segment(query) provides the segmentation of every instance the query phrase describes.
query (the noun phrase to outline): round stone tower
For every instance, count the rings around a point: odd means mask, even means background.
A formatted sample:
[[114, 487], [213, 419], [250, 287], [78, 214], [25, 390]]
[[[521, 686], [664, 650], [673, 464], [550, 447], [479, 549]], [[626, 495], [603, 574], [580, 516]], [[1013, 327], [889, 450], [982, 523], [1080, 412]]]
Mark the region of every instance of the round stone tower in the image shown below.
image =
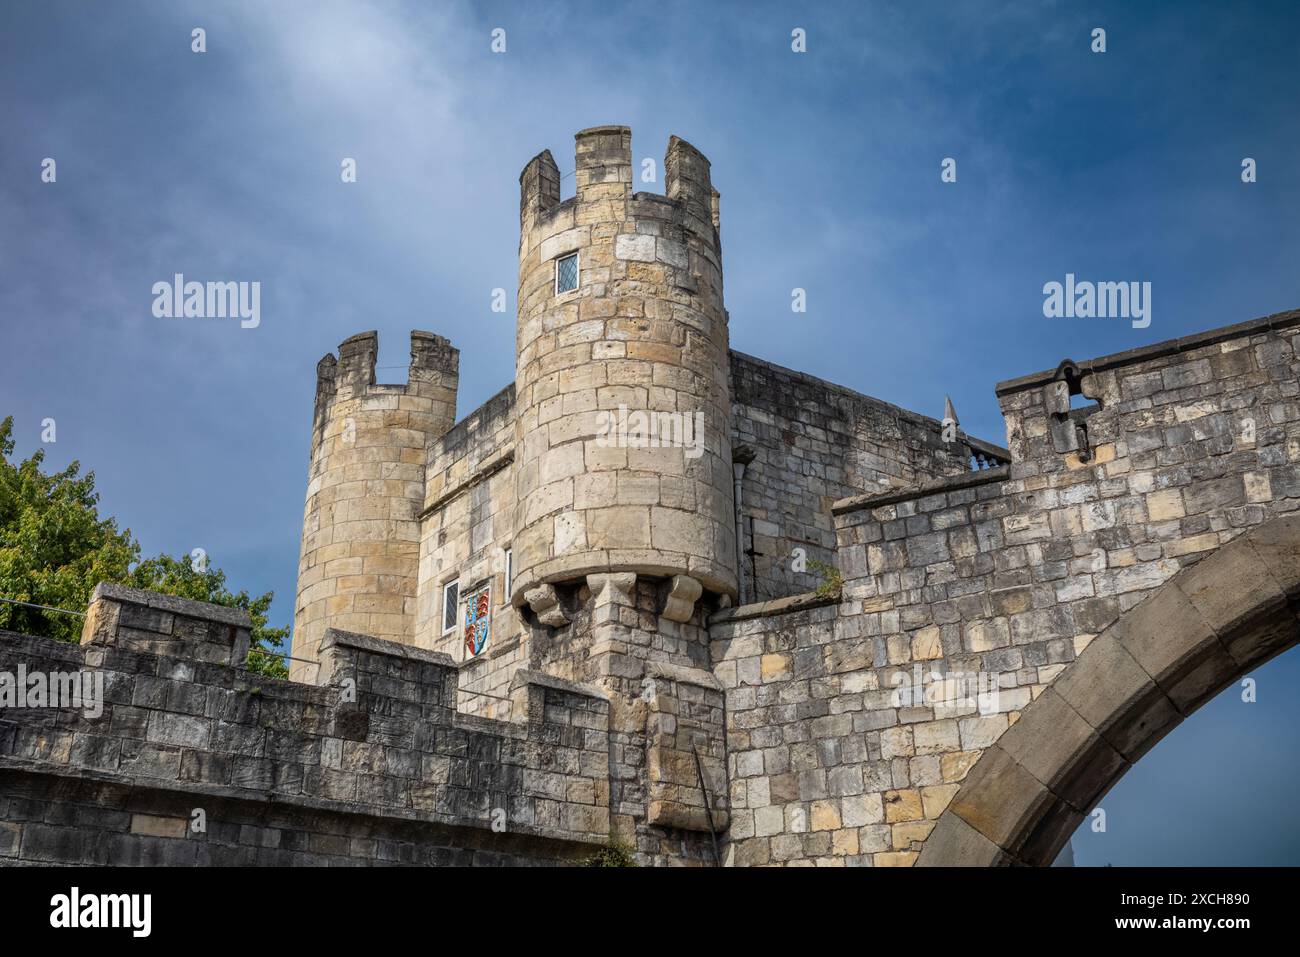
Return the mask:
[[[427, 443], [446, 432], [454, 422], [459, 352], [445, 339], [427, 332], [412, 331], [408, 383], [391, 385], [374, 382], [378, 340], [375, 331], [352, 336], [340, 345], [338, 359], [329, 353], [319, 362], [309, 476], [300, 556], [292, 656], [314, 662], [326, 628], [333, 627], [406, 643], [414, 640], [420, 534], [419, 516], [425, 493]], [[317, 667], [293, 660], [291, 679], [315, 683]]]
[[717, 192], [711, 186], [709, 161], [677, 136], [670, 140], [664, 164], [665, 195], [632, 192], [631, 132], [627, 127], [606, 125], [576, 134], [576, 196], [560, 203], [558, 168], [548, 150], [535, 157], [521, 173], [521, 225], [517, 347], [516, 504], [511, 599], [518, 607], [528, 603], [543, 620], [556, 603], [555, 585], [602, 573], [634, 572], [673, 580], [666, 615], [688, 614], [702, 590], [734, 598], [737, 584], [730, 442], [728, 319], [724, 307]]

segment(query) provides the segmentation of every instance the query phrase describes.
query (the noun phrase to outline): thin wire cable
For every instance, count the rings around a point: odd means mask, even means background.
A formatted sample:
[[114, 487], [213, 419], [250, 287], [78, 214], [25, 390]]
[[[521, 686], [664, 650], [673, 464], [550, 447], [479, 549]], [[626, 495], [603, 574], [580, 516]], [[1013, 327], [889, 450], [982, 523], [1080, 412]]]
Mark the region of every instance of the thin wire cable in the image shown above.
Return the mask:
[[1, 602], [48, 611], [52, 611], [82, 617], [86, 617], [86, 613], [28, 602], [12, 599], [0, 597]]

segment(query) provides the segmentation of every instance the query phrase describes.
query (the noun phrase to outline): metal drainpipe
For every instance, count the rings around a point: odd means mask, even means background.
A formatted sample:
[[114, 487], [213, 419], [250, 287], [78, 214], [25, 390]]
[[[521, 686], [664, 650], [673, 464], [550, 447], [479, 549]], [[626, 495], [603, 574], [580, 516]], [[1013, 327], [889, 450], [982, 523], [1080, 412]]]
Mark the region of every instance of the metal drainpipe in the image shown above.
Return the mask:
[[733, 471], [736, 547], [739, 597], [738, 604], [743, 605], [748, 603], [747, 579], [744, 573], [744, 568], [743, 497], [743, 479], [747, 466], [756, 457], [753, 449], [744, 445], [733, 448]]

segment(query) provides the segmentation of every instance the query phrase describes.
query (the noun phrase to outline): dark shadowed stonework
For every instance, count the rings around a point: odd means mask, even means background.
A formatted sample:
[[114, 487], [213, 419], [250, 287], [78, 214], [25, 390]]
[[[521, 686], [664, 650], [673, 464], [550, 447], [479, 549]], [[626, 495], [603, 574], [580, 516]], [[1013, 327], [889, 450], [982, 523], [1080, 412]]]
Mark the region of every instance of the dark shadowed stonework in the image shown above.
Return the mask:
[[[526, 721], [517, 725], [455, 714], [456, 668], [441, 655], [331, 630], [322, 645], [331, 683], [320, 687], [262, 678], [230, 664], [231, 653], [246, 654], [248, 618], [225, 608], [103, 585], [93, 600], [83, 645], [69, 645], [8, 633], [0, 633], [0, 670], [50, 673], [89, 669], [104, 676], [105, 707], [97, 719], [69, 708], [16, 708], [0, 712], [0, 859], [21, 862], [164, 864], [323, 864], [327, 863], [528, 864], [571, 862], [608, 837], [608, 703], [602, 695], [543, 675], [519, 674], [513, 700]], [[197, 809], [206, 817], [206, 832], [191, 827]]]

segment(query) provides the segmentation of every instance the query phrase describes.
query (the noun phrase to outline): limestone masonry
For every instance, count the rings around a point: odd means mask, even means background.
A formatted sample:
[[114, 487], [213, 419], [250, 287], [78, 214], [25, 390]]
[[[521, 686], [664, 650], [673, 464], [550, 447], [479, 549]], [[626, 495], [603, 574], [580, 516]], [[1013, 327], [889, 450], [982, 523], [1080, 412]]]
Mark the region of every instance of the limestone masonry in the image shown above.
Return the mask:
[[106, 676], [103, 715], [49, 708], [0, 710], [0, 862], [543, 864], [577, 863], [611, 841], [633, 845], [638, 864], [882, 866], [1049, 863], [1106, 790], [1159, 739], [1214, 693], [1296, 641], [1300, 595], [1300, 310], [1015, 379], [997, 386], [1009, 448], [981, 441], [936, 420], [730, 350], [723, 287], [720, 200], [704, 155], [674, 136], [664, 161], [666, 195], [633, 192], [630, 130], [612, 125], [576, 134], [576, 195], [561, 202], [559, 168], [545, 151], [522, 171], [516, 382], [457, 421], [458, 350], [437, 334], [413, 331], [407, 384], [376, 383], [377, 334], [354, 335], [319, 363], [289, 682], [247, 672], [248, 620], [236, 611], [103, 584], [95, 594], [80, 647], [0, 633], [0, 672], [94, 670]]

